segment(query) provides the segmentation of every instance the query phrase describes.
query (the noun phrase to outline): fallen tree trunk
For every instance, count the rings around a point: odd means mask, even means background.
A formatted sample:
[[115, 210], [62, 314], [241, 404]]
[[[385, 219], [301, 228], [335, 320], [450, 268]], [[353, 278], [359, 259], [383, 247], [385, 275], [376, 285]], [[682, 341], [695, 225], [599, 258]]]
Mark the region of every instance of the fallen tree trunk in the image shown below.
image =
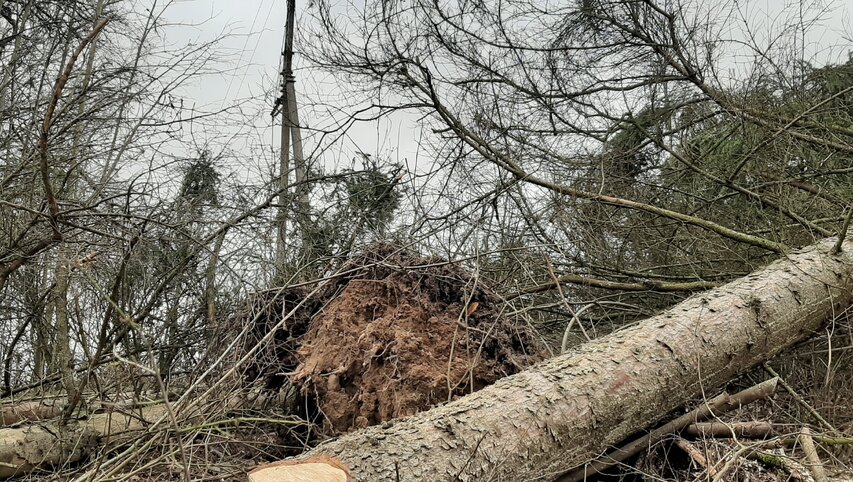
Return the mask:
[[61, 413], [62, 409], [59, 404], [54, 402], [29, 401], [0, 408], [0, 426], [7, 426], [16, 424], [25, 421], [35, 421], [52, 418], [57, 416]]
[[826, 321], [841, 312], [853, 299], [853, 242], [846, 242], [840, 254], [830, 254], [835, 239], [828, 239], [793, 254], [743, 278], [695, 296], [658, 315], [633, 326], [585, 344], [466, 397], [400, 421], [357, 431], [316, 447], [302, 457], [331, 456], [344, 463], [357, 481], [382, 480], [550, 480], [591, 460], [619, 442], [653, 424], [665, 414], [820, 331]]
[[[101, 409], [84, 419], [68, 421], [64, 426], [57, 420], [42, 420], [37, 424], [0, 428], [0, 480], [27, 474], [35, 470], [45, 470], [86, 459], [112, 444], [114, 448], [154, 430], [173, 429], [173, 425], [156, 425], [169, 420], [169, 407], [160, 400], [149, 404], [136, 404], [131, 398], [122, 402], [100, 402]], [[271, 401], [256, 391], [247, 396], [238, 395], [227, 400], [225, 414], [229, 408], [253, 409], [269, 405]], [[183, 414], [178, 422], [182, 430], [205, 418], [205, 413], [195, 411]], [[241, 422], [240, 418], [229, 418], [228, 422]], [[22, 412], [27, 404], [18, 405], [18, 412]], [[63, 411], [57, 405], [56, 415]]]
[[61, 427], [55, 424], [31, 425], [19, 428], [0, 428], [0, 480], [29, 473], [37, 468], [45, 469], [81, 460], [96, 452], [100, 445], [102, 439], [145, 429], [148, 425], [166, 414], [165, 404], [157, 404], [129, 413], [112, 412], [96, 414], [81, 422], [72, 422]]

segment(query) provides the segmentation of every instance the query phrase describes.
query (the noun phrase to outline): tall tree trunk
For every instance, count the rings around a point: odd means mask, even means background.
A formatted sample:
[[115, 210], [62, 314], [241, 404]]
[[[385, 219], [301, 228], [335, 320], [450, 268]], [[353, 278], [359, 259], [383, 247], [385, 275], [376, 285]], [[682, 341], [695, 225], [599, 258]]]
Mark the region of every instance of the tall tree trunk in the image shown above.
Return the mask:
[[63, 387], [64, 387], [69, 401], [77, 398], [76, 391], [77, 386], [74, 375], [74, 359], [71, 346], [70, 325], [69, 320], [68, 297], [71, 269], [71, 262], [70, 249], [67, 243], [63, 242], [60, 247], [57, 257], [54, 295], [55, 329], [56, 339], [55, 350], [53, 357], [56, 362], [56, 369], [61, 375]]
[[178, 345], [181, 343], [181, 334], [179, 314], [181, 297], [180, 287], [176, 287], [173, 299], [165, 316], [164, 322], [164, 328], [166, 332], [163, 338], [163, 344], [158, 356], [158, 365], [160, 377], [164, 380], [169, 380], [172, 366], [179, 353]]
[[825, 322], [839, 314], [853, 301], [853, 241], [847, 241], [838, 255], [830, 254], [836, 239], [827, 239], [775, 262], [761, 270], [716, 289], [701, 293], [652, 318], [581, 346], [459, 400], [393, 423], [348, 434], [318, 447], [303, 456], [334, 456], [348, 466], [357, 480], [552, 480], [565, 471], [579, 466], [651, 424], [694, 397], [706, 394], [747, 370], [820, 331]]
[[[69, 310], [68, 305], [73, 257], [72, 246], [68, 240], [63, 239], [60, 243], [57, 258], [55, 293], [54, 300], [56, 304], [56, 357], [68, 401], [65, 412], [66, 417], [72, 414], [79, 399], [79, 392], [85, 389], [86, 383], [85, 379], [78, 385], [74, 375], [74, 357], [71, 347]], [[79, 174], [85, 164], [83, 142], [85, 127], [83, 122], [79, 122], [74, 128], [72, 142], [72, 162], [77, 163], [69, 166], [65, 184], [65, 197], [71, 199], [77, 195]], [[94, 60], [97, 49], [97, 37], [93, 36], [88, 44], [87, 57], [82, 79], [77, 88], [77, 115], [82, 118], [85, 112], [86, 102], [86, 95], [92, 79]], [[99, 31], [98, 23], [104, 8], [104, 0], [95, 1], [95, 13], [92, 23], [93, 31]], [[83, 332], [81, 329], [81, 349], [86, 353], [86, 340], [82, 339]], [[84, 45], [79, 48], [78, 52], [82, 51]], [[73, 67], [73, 59], [69, 68]]]
[[216, 274], [220, 254], [227, 231], [227, 228], [217, 236], [208, 265], [205, 271], [205, 286], [201, 302], [203, 308], [205, 313], [204, 321], [206, 325], [206, 328], [212, 326], [216, 320], [217, 314], [216, 301], [217, 297]]
[[[42, 314], [34, 319], [32, 339], [32, 348], [34, 359], [34, 367], [31, 381], [35, 382], [42, 379], [49, 374], [53, 365], [52, 352], [52, 347], [55, 342], [55, 338], [52, 327], [54, 308], [55, 304], [52, 299], [55, 288], [49, 281], [50, 287], [46, 289], [49, 291]], [[39, 268], [39, 275], [43, 280], [51, 280], [52, 270], [48, 266], [46, 260], [43, 268]]]

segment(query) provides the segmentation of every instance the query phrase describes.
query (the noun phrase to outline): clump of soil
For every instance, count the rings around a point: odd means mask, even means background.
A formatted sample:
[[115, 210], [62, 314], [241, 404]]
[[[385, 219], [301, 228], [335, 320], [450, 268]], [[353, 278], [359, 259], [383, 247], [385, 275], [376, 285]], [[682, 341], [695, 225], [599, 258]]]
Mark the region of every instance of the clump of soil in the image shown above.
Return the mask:
[[297, 353], [300, 363], [291, 377], [292, 383], [315, 398], [329, 432], [342, 432], [413, 414], [435, 405], [480, 389], [541, 359], [544, 351], [532, 329], [501, 316], [499, 299], [459, 267], [438, 259], [422, 259], [384, 247], [350, 261], [347, 277], [336, 282], [335, 294], [314, 317]]

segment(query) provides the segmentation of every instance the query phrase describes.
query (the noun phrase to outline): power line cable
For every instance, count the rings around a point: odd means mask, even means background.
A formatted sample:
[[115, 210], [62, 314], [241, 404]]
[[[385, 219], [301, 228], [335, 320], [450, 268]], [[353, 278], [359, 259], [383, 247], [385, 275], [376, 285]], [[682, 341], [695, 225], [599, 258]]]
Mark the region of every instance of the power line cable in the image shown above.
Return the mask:
[[[250, 32], [247, 36], [238, 58], [237, 67], [239, 69], [241, 65], [243, 56], [246, 51], [250, 37], [255, 33], [255, 27], [261, 11], [266, 0], [262, 0], [259, 4], [254, 17], [250, 28]], [[258, 37], [247, 65], [251, 65], [259, 45], [262, 34], [265, 29], [271, 15], [272, 10], [275, 5], [275, 0], [272, 0], [262, 28], [258, 33]], [[233, 72], [220, 107], [220, 111], [223, 108], [232, 88], [237, 73]], [[243, 85], [249, 69], [244, 69], [239, 85], [238, 92]]]

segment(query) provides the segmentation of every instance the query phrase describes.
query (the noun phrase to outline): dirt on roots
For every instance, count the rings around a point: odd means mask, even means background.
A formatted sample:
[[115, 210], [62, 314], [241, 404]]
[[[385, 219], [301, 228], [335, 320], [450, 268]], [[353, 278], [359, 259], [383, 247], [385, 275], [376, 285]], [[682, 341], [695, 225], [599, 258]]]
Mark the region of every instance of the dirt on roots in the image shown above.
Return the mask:
[[[544, 348], [534, 330], [525, 323], [512, 321], [501, 313], [502, 300], [459, 266], [440, 259], [418, 257], [388, 246], [380, 246], [349, 260], [342, 270], [345, 274], [328, 285], [299, 317], [283, 328], [272, 347], [279, 365], [253, 371], [253, 377], [265, 372], [268, 386], [279, 384], [278, 376], [288, 372], [290, 382], [317, 405], [327, 434], [341, 433], [413, 414], [480, 389], [505, 376], [516, 373], [544, 357]], [[285, 307], [296, 306], [299, 297], [289, 290], [283, 302], [277, 302], [269, 315], [281, 314]], [[271, 315], [262, 325], [269, 327], [276, 317]]]

